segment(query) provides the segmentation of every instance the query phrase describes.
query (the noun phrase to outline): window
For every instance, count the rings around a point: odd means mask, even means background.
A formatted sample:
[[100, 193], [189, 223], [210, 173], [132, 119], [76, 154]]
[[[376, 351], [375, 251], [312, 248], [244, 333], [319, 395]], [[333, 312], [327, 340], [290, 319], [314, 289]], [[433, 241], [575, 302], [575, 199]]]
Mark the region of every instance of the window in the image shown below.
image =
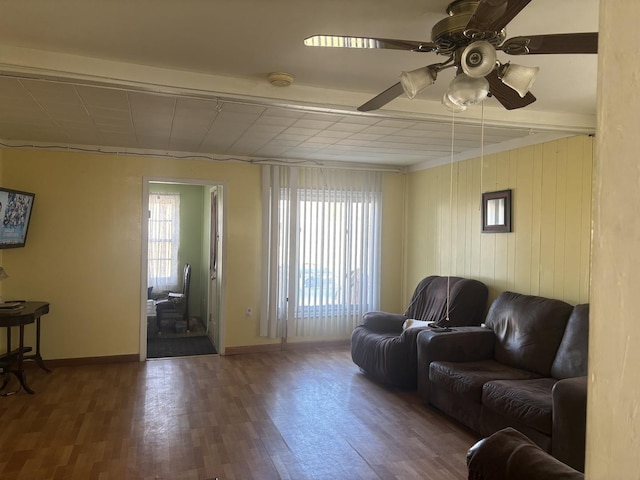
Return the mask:
[[155, 291], [162, 291], [176, 289], [179, 283], [178, 274], [178, 259], [180, 223], [180, 195], [171, 193], [151, 193], [149, 197], [148, 257], [148, 286], [153, 286]]
[[[365, 311], [377, 309], [379, 296], [380, 226], [380, 180], [379, 173], [272, 167], [268, 172], [270, 197], [265, 200], [268, 229], [265, 233], [266, 247], [270, 253], [263, 268], [268, 272], [263, 281], [267, 283], [269, 294], [263, 296], [263, 309], [271, 319], [270, 327], [265, 324], [265, 331], [282, 334], [286, 322], [288, 335], [349, 335]], [[279, 321], [280, 328], [274, 328]]]

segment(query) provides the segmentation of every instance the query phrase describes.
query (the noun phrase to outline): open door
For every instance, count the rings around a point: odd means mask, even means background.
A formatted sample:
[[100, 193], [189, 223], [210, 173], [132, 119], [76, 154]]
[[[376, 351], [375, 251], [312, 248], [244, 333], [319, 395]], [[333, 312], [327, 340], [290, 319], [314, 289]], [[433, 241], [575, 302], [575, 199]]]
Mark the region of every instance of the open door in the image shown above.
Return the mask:
[[210, 255], [209, 278], [209, 310], [207, 330], [211, 340], [217, 351], [221, 354], [223, 346], [220, 344], [221, 332], [221, 318], [222, 266], [221, 262], [222, 256], [222, 239], [223, 217], [222, 198], [222, 186], [216, 186], [211, 188], [211, 207]]
[[[142, 218], [141, 273], [141, 304], [140, 359], [195, 355], [220, 352], [223, 348], [222, 295], [222, 274], [221, 261], [223, 249], [222, 240], [223, 214], [223, 186], [196, 181], [188, 181], [165, 178], [144, 178], [142, 211], [150, 212], [150, 192], [161, 192], [165, 189], [178, 192], [181, 196], [180, 204], [186, 208], [180, 210], [180, 245], [177, 249], [180, 253], [179, 264], [189, 263], [195, 271], [192, 277], [189, 314], [186, 325], [158, 320], [156, 307], [159, 296], [165, 293], [163, 288], [150, 288], [149, 275], [150, 251], [158, 250], [149, 246], [151, 241], [155, 241], [150, 233], [150, 213]], [[172, 343], [164, 346], [172, 350], [168, 354], [156, 354], [162, 343]], [[179, 348], [168, 340], [178, 338], [182, 343]], [[164, 236], [157, 241], [167, 241]], [[153, 285], [161, 283], [156, 279]], [[154, 343], [152, 352], [150, 341]]]

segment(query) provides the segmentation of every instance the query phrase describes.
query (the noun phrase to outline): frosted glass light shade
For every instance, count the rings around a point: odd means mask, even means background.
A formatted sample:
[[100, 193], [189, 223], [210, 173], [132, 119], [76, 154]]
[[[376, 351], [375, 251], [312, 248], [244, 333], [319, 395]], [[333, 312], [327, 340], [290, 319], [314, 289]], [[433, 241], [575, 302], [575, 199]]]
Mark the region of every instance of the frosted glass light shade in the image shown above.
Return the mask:
[[421, 68], [407, 72], [402, 72], [400, 76], [400, 80], [402, 87], [408, 98], [412, 99], [419, 93], [427, 87], [431, 85], [435, 82], [437, 74], [434, 70], [428, 67], [423, 67]]
[[452, 81], [447, 92], [450, 100], [455, 104], [462, 106], [466, 106], [476, 104], [482, 102], [487, 96], [489, 92], [489, 84], [485, 77], [477, 78], [473, 78], [463, 73], [459, 73]]
[[539, 71], [539, 67], [531, 67], [513, 64], [504, 64], [501, 74], [501, 78], [502, 82], [513, 89], [523, 98], [530, 90], [536, 78]]
[[490, 73], [496, 67], [497, 57], [495, 48], [488, 41], [477, 41], [467, 46], [463, 52], [461, 60], [461, 67], [466, 75], [477, 78], [483, 77]]
[[459, 113], [464, 111], [468, 108], [467, 107], [466, 105], [459, 105], [453, 102], [450, 98], [448, 92], [445, 92], [442, 99], [442, 103], [445, 108], [451, 112], [455, 113]]

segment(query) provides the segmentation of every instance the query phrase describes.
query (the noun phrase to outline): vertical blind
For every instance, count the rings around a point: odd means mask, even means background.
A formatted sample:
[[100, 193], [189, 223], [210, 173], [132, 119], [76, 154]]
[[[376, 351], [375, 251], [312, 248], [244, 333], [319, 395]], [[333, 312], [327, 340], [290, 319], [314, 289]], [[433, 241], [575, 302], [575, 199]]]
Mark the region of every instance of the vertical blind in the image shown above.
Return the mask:
[[263, 288], [261, 316], [261, 335], [272, 337], [301, 336], [319, 336], [348, 337], [364, 312], [377, 309], [379, 304], [381, 179], [379, 172], [355, 171], [294, 167], [264, 166], [263, 171], [263, 260]]

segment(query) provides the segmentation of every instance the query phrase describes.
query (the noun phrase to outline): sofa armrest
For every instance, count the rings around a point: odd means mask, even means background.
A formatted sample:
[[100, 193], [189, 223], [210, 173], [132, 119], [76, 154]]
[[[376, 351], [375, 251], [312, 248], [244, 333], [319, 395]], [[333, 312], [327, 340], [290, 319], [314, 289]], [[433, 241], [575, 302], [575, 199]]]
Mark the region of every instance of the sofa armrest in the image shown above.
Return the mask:
[[419, 333], [417, 341], [418, 389], [425, 403], [430, 403], [430, 391], [429, 368], [430, 363], [434, 361], [469, 362], [493, 359], [495, 336], [492, 330], [484, 327], [453, 327], [450, 332], [428, 329]]
[[366, 312], [363, 316], [363, 320], [362, 325], [369, 329], [369, 330], [381, 333], [401, 333], [403, 330], [402, 326], [407, 317], [401, 314], [397, 314], [378, 311], [373, 311], [371, 312]]
[[512, 428], [505, 428], [478, 442], [467, 453], [468, 480], [584, 480], [584, 475], [558, 460], [543, 450], [526, 436]]
[[587, 385], [587, 376], [559, 380], [554, 386], [552, 392], [552, 446], [551, 451], [553, 456], [577, 470], [584, 471], [586, 434]]

